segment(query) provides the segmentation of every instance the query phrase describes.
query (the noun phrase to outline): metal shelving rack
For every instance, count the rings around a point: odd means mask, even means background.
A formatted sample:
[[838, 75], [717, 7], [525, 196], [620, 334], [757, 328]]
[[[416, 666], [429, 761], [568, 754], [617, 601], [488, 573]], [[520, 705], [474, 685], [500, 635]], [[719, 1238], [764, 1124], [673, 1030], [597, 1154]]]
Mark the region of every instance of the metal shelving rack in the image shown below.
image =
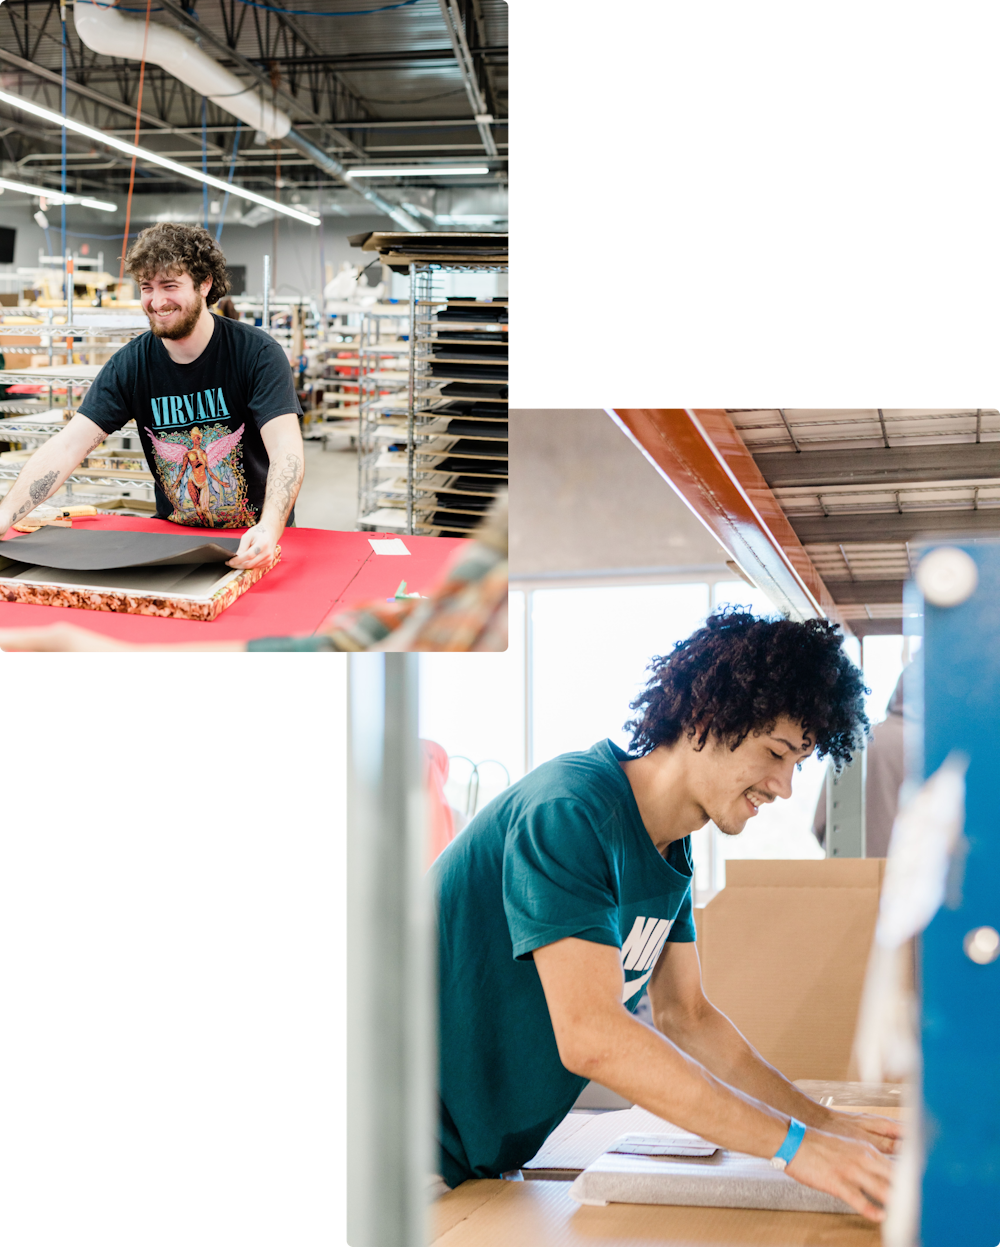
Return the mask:
[[391, 447], [405, 441], [408, 404], [409, 357], [411, 348], [408, 332], [410, 317], [408, 306], [397, 311], [369, 310], [364, 315], [358, 347], [359, 362], [358, 499], [358, 528], [369, 531], [395, 527], [394, 508], [381, 505], [386, 501], [380, 488], [389, 458], [395, 453]]
[[[445, 273], [509, 273], [509, 263], [415, 263], [410, 263], [409, 340], [397, 353], [406, 357], [405, 378], [385, 376], [381, 365], [363, 369], [358, 446], [358, 530], [388, 531], [397, 527], [408, 534], [449, 530], [451, 535], [468, 535], [468, 526], [425, 522], [433, 515], [448, 514], [449, 509], [437, 504], [424, 503], [435, 487], [420, 485], [420, 449], [442, 430], [434, 427], [454, 399], [440, 393], [440, 383], [430, 373], [435, 329], [440, 327], [430, 309], [449, 304], [434, 283]], [[401, 454], [405, 450], [405, 489], [385, 489], [383, 474], [392, 471], [400, 480]], [[368, 359], [389, 353], [385, 346], [362, 344]], [[484, 328], [471, 321], [468, 328]], [[383, 388], [391, 391], [384, 397], [379, 393]]]
[[[86, 364], [51, 364], [38, 368], [6, 368], [0, 375], [2, 383], [33, 382], [49, 385], [49, 402], [7, 400], [0, 404], [0, 440], [32, 450], [65, 428], [65, 421], [72, 413], [74, 391], [87, 390], [102, 366], [95, 362]], [[67, 479], [60, 493], [48, 501], [92, 502], [99, 506], [110, 499], [100, 491], [112, 489], [149, 504], [154, 500], [154, 482], [144, 460], [134, 422], [130, 422], [117, 432], [108, 436]], [[0, 325], [0, 353], [47, 354], [50, 362], [55, 352], [53, 339], [73, 338], [72, 348], [67, 344], [60, 353], [94, 355], [145, 331], [147, 323], [137, 324], [137, 317], [87, 316], [78, 323], [55, 323], [51, 309], [45, 323]], [[0, 482], [16, 480], [23, 466], [23, 460], [0, 456]], [[55, 410], [52, 389], [65, 384], [67, 396], [64, 418], [56, 420], [40, 418]], [[45, 345], [3, 348], [3, 338], [15, 336], [48, 339]], [[138, 464], [135, 470], [120, 466], [133, 460]], [[115, 319], [133, 322], [115, 326]]]

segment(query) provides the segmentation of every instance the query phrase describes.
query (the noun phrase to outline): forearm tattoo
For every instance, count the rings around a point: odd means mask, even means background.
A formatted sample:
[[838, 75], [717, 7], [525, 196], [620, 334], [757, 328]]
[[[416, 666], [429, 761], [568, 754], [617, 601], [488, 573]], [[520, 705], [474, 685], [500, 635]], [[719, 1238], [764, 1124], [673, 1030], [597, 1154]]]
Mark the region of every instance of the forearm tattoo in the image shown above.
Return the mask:
[[52, 493], [59, 475], [54, 471], [50, 472], [32, 482], [28, 488], [29, 498], [12, 514], [10, 523], [13, 524], [26, 515], [45, 500]]
[[287, 453], [283, 464], [276, 461], [270, 465], [267, 479], [265, 498], [273, 502], [279, 513], [280, 521], [285, 522], [292, 508], [301, 478], [303, 466], [302, 461], [296, 454]]

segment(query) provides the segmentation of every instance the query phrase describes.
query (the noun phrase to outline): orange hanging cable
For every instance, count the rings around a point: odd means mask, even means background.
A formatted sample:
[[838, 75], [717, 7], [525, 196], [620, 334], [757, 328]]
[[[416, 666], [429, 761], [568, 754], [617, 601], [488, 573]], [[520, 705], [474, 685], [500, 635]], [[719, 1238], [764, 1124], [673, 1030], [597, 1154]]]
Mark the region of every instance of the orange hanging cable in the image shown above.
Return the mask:
[[[141, 58], [134, 141], [134, 145], [138, 145], [141, 123], [141, 107], [143, 90], [146, 53], [151, 6], [151, 0], [147, 0], [142, 60]], [[127, 199], [126, 218], [120, 269], [119, 283], [123, 282], [124, 278], [125, 257], [128, 247], [128, 242], [130, 223], [130, 213], [134, 182], [136, 162], [134, 155], [131, 162], [130, 181]]]

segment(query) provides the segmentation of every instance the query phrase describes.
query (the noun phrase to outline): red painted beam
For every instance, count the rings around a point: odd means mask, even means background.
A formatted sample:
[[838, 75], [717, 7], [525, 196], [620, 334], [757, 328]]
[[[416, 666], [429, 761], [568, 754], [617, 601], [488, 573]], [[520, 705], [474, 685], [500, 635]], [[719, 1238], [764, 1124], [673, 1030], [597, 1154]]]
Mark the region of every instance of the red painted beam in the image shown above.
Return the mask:
[[607, 409], [610, 415], [745, 573], [769, 596], [776, 606], [796, 619], [826, 617], [848, 629], [819, 575], [730, 419], [722, 411], [695, 409]]

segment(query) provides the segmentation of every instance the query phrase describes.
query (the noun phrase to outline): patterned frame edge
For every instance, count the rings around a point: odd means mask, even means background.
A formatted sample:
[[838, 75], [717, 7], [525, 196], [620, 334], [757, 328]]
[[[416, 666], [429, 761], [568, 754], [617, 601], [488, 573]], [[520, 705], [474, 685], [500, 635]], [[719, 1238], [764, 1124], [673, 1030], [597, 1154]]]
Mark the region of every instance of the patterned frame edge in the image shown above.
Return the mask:
[[105, 590], [72, 589], [65, 586], [30, 584], [0, 577], [0, 601], [88, 610], [104, 611], [161, 617], [189, 619], [204, 622], [212, 622], [275, 566], [281, 557], [281, 547], [277, 546], [271, 561], [263, 567], [255, 569], [241, 569], [237, 577], [217, 590], [208, 601], [196, 602], [189, 599], [172, 598], [168, 595], [147, 595]]

